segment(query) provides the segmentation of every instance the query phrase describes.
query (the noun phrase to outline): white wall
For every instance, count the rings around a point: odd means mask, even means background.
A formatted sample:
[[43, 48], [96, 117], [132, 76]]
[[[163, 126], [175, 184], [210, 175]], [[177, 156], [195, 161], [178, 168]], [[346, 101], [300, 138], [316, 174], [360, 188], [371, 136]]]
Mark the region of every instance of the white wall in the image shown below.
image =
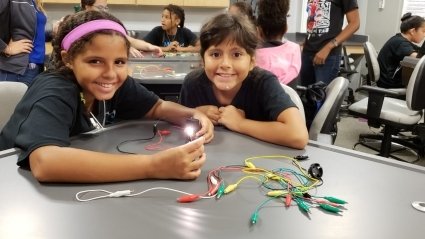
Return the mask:
[[367, 5], [367, 25], [365, 29], [365, 34], [369, 35], [369, 39], [378, 51], [391, 36], [400, 31], [399, 28], [401, 15], [402, 17], [403, 0], [385, 0], [385, 9], [379, 9], [378, 4], [380, 0], [368, 0]]

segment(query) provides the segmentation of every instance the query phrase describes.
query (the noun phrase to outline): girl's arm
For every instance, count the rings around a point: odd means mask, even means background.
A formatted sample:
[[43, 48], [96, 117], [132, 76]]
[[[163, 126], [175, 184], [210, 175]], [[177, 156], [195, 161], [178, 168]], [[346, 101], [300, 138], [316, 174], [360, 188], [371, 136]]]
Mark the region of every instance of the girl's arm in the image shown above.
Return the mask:
[[271, 121], [267, 122], [251, 120], [245, 118], [244, 112], [231, 105], [224, 107], [220, 107], [221, 117], [218, 122], [231, 130], [268, 142], [298, 149], [303, 149], [306, 145], [308, 141], [308, 134], [305, 123], [296, 107], [289, 108], [280, 113], [276, 121]]
[[129, 41], [132, 47], [133, 47], [139, 50], [149, 52], [153, 52], [157, 55], [159, 56], [163, 55], [162, 49], [159, 47], [147, 42], [143, 40], [137, 39], [127, 36], [127, 38]]
[[195, 44], [196, 45], [190, 45], [186, 47], [177, 46], [175, 49], [177, 52], [192, 52], [196, 53], [200, 51], [200, 42], [198, 39]]
[[181, 179], [185, 180], [197, 178], [200, 174], [202, 165], [205, 163], [206, 157], [204, 153], [204, 137], [200, 138], [184, 145], [173, 148], [151, 155], [129, 155], [102, 153], [73, 148], [68, 147], [48, 146], [39, 147], [30, 154], [29, 159], [31, 171], [36, 179], [41, 182], [60, 182], [93, 183], [127, 181], [151, 178], [160, 179]]

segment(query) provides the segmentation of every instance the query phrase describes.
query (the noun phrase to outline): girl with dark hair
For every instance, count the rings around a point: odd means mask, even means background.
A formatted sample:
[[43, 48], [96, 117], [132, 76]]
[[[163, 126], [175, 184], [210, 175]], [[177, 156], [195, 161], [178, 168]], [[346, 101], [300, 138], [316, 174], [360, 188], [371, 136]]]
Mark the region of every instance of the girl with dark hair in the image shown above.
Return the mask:
[[[53, 42], [53, 54], [59, 59], [54, 71], [41, 73], [29, 88], [0, 134], [0, 150], [16, 147], [22, 149], [17, 164], [22, 167], [30, 168], [35, 178], [42, 182], [110, 182], [135, 180], [148, 178], [169, 179], [193, 179], [199, 176], [206, 158], [204, 152], [203, 143], [211, 140], [213, 136], [213, 126], [205, 115], [195, 110], [184, 107], [175, 103], [162, 100], [133, 79], [128, 76], [128, 57], [130, 44], [126, 36], [126, 30], [118, 19], [104, 11], [86, 11], [72, 15], [62, 22], [57, 35]], [[201, 124], [201, 129], [196, 133], [200, 138], [184, 145], [162, 151], [152, 155], [125, 155], [104, 153], [85, 150], [70, 147], [70, 137], [97, 128], [103, 128], [103, 125], [123, 120], [147, 118], [152, 119], [162, 119], [181, 125], [189, 117], [197, 118]]]
[[380, 77], [376, 84], [380, 87], [387, 88], [403, 88], [401, 76], [401, 67], [400, 63], [404, 57], [409, 56], [416, 57], [419, 47], [412, 43], [419, 43], [423, 41], [425, 37], [425, 19], [422, 17], [413, 15], [410, 13], [405, 13], [401, 19], [400, 31], [401, 32], [390, 38], [384, 45], [380, 51], [378, 57], [378, 61], [380, 69]]
[[164, 7], [161, 18], [161, 26], [156, 27], [151, 30], [144, 38], [145, 41], [157, 46], [161, 47], [163, 51], [172, 52], [199, 52], [199, 42], [196, 35], [189, 29], [184, 27], [185, 17], [184, 9], [176, 5], [170, 4]]
[[205, 68], [193, 71], [186, 76], [181, 89], [180, 98], [182, 104], [189, 107], [193, 107], [206, 114], [214, 124], [222, 125], [230, 130], [268, 142], [300, 149], [304, 148], [308, 140], [307, 129], [299, 111], [281, 86], [275, 75], [267, 71], [255, 66], [255, 53], [258, 41], [256, 28], [247, 17], [239, 15], [221, 14], [208, 21], [202, 28], [200, 35], [201, 48], [200, 52]]
[[295, 80], [298, 76], [301, 66], [301, 51], [300, 46], [296, 43], [283, 39], [283, 37], [287, 30], [287, 14], [289, 10], [289, 0], [262, 0], [259, 2], [258, 9], [259, 13], [257, 21], [258, 33], [262, 40], [256, 52], [256, 62], [257, 66], [270, 71], [276, 75], [281, 83], [289, 85], [295, 89], [298, 82]]

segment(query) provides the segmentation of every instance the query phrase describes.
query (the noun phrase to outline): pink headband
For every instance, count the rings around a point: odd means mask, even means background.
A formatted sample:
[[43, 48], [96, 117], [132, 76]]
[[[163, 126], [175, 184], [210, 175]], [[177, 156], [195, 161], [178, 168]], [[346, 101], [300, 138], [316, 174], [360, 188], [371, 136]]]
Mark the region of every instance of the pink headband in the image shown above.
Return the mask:
[[94, 20], [82, 24], [78, 26], [71, 31], [66, 35], [62, 41], [61, 45], [62, 49], [67, 50], [68, 50], [73, 43], [82, 37], [86, 35], [95, 31], [102, 30], [113, 30], [118, 32], [126, 36], [126, 30], [121, 25], [116, 22], [109, 20]]

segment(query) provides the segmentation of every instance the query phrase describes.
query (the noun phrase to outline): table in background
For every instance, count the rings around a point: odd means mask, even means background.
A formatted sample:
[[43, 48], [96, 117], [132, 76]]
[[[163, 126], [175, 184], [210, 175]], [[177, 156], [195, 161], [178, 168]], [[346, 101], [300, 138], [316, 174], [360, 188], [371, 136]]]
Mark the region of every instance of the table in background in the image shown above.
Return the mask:
[[129, 62], [130, 75], [150, 90], [154, 92], [163, 99], [177, 102], [178, 100], [182, 83], [185, 77], [190, 71], [202, 67], [202, 63], [199, 54], [195, 53], [166, 53], [165, 57], [158, 57], [147, 54], [144, 58], [131, 58]]
[[[29, 171], [16, 167], [17, 154], [13, 152], [4, 152], [0, 162], [0, 187], [2, 191], [0, 198], [0, 238], [41, 238], [45, 239], [106, 238], [215, 238], [348, 238], [423, 238], [425, 234], [425, 213], [415, 210], [411, 205], [412, 201], [425, 200], [425, 171], [422, 167], [310, 141], [305, 150], [297, 150], [262, 142], [258, 140], [217, 127], [214, 140], [205, 146], [207, 161], [199, 178], [193, 181], [163, 180], [146, 180], [130, 182], [95, 184], [41, 184], [35, 180]], [[308, 216], [299, 211], [296, 205], [286, 209], [281, 201], [272, 202], [260, 210], [258, 223], [250, 226], [250, 217], [254, 210], [265, 198], [256, 181], [245, 181], [233, 192], [219, 199], [203, 200], [186, 204], [177, 203], [176, 198], [182, 195], [168, 191], [152, 191], [141, 196], [129, 198], [111, 198], [85, 202], [77, 202], [74, 195], [81, 190], [102, 189], [113, 191], [130, 189], [138, 192], [154, 187], [168, 187], [193, 193], [201, 193], [207, 191], [206, 178], [208, 172], [220, 166], [242, 164], [245, 158], [260, 155], [283, 155], [294, 156], [306, 153], [311, 158], [300, 163], [306, 169], [313, 163], [320, 163], [324, 171], [324, 184], [311, 192], [318, 195], [334, 196], [348, 201], [346, 209], [340, 216], [313, 208]], [[124, 124], [113, 126], [98, 135], [77, 137], [72, 142], [71, 146], [105, 152], [117, 153], [115, 146], [123, 140], [148, 137], [152, 134], [152, 122], [129, 122]], [[165, 140], [162, 146], [173, 146], [183, 144], [185, 138], [179, 129], [160, 122], [158, 129], [168, 128], [173, 132]], [[255, 160], [256, 166], [271, 168], [286, 167], [289, 163], [279, 160]], [[122, 149], [151, 154], [155, 152], [143, 150], [144, 145], [157, 141], [157, 137], [151, 142], [126, 144]], [[221, 174], [228, 183], [235, 183], [242, 174], [226, 172]]]

